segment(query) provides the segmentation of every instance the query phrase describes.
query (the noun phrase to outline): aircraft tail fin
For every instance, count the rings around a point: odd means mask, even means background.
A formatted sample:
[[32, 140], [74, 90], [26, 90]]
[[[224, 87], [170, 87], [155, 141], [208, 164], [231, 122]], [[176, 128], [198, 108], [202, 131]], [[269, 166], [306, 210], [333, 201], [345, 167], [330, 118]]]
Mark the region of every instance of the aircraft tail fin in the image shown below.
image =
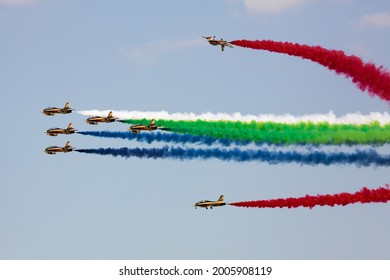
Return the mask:
[[73, 129], [72, 124], [73, 123], [69, 123], [69, 124], [67, 128], [68, 130]]
[[110, 111], [107, 117], [110, 118], [114, 117], [112, 115], [112, 111]]
[[67, 141], [65, 146], [66, 148], [70, 148], [71, 146], [70, 141]]
[[69, 102], [66, 102], [65, 107], [64, 105], [64, 109], [69, 109], [70, 107]]
[[150, 125], [155, 125], [155, 120], [153, 118], [150, 123]]
[[218, 200], [218, 201], [222, 202], [224, 199], [224, 195], [221, 195]]

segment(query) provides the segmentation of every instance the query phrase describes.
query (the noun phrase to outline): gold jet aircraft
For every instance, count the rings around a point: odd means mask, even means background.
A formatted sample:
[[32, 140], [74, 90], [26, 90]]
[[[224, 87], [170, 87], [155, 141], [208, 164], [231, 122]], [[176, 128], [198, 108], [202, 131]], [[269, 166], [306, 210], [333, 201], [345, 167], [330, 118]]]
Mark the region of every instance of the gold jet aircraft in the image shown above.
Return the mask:
[[41, 112], [44, 114], [50, 116], [54, 116], [54, 114], [67, 114], [71, 113], [73, 109], [70, 108], [69, 103], [70, 102], [66, 102], [64, 108], [51, 107], [46, 108]]
[[70, 142], [71, 141], [67, 141], [65, 147], [51, 146], [46, 148], [45, 151], [48, 154], [56, 154], [57, 152], [61, 152], [65, 153], [73, 151], [74, 147], [71, 147]]
[[209, 206], [211, 210], [214, 207], [223, 206], [227, 204], [222, 200], [224, 199], [224, 195], [221, 195], [217, 201], [202, 200], [197, 202], [198, 203], [193, 204], [193, 205], [195, 208], [200, 207], [208, 209]]
[[159, 129], [165, 130], [163, 128], [159, 128], [155, 123], [154, 119], [152, 119], [149, 125], [143, 125], [141, 124], [133, 125], [129, 128], [129, 132], [130, 131], [134, 133], [139, 133], [141, 131], [151, 131]]
[[224, 51], [224, 47], [228, 47], [233, 48], [233, 46], [229, 43], [226, 41], [222, 39], [219, 40], [215, 39], [215, 36], [211, 37], [212, 36], [201, 36], [206, 39], [211, 45], [215, 46], [219, 45], [221, 46], [221, 50]]
[[88, 123], [93, 125], [97, 125], [99, 123], [105, 123], [116, 122], [114, 121], [118, 118], [113, 117], [112, 112], [113, 111], [110, 111], [107, 117], [103, 117], [99, 116], [90, 117], [85, 121]]
[[75, 133], [76, 130], [72, 127], [72, 123], [69, 123], [68, 127], [66, 129], [58, 128], [51, 128], [46, 131], [46, 134], [50, 136], [57, 136], [59, 134], [65, 134], [67, 135]]

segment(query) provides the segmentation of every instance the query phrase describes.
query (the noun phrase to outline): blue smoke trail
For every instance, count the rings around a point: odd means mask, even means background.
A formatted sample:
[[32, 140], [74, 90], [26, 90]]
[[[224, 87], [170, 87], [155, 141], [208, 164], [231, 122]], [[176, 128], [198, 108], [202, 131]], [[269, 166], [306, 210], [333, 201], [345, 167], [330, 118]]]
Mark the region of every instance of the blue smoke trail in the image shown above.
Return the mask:
[[[239, 146], [243, 146], [248, 145], [255, 142], [245, 140], [247, 141], [233, 140], [222, 138], [217, 138], [209, 136], [197, 136], [189, 134], [171, 133], [163, 133], [159, 132], [151, 133], [140, 133], [122, 132], [100, 131], [81, 131], [83, 132], [78, 132], [79, 134], [99, 137], [110, 138], [117, 138], [131, 140], [135, 140], [140, 142], [144, 142], [151, 143], [156, 141], [159, 142], [175, 143], [188, 144], [186, 143], [195, 144], [203, 144], [209, 146], [214, 144], [218, 144], [226, 147], [234, 145]], [[260, 145], [258, 142], [254, 144]]]
[[[284, 147], [292, 145], [309, 148], [313, 148], [323, 146], [329, 144], [301, 143], [288, 144], [284, 143], [271, 143], [267, 141], [255, 142], [248, 140], [235, 140], [224, 138], [219, 138], [211, 136], [199, 135], [185, 134], [173, 132], [165, 133], [158, 132], [146, 133], [141, 133], [135, 134], [135, 133], [119, 131], [120, 132], [104, 131], [82, 131], [76, 133], [89, 136], [108, 138], [115, 138], [120, 139], [133, 140], [150, 144], [154, 142], [162, 142], [180, 144], [201, 144], [209, 146], [216, 144], [218, 144], [224, 147], [239, 146], [246, 146], [251, 144], [260, 147], [265, 145], [277, 147]], [[344, 143], [343, 146], [352, 146], [356, 143], [351, 142], [349, 143]], [[381, 146], [374, 144], [370, 144], [370, 146]]]
[[225, 161], [247, 162], [251, 161], [268, 162], [269, 164], [290, 163], [296, 163], [310, 165], [316, 165], [321, 164], [325, 165], [340, 164], [354, 164], [359, 167], [364, 166], [390, 166], [390, 156], [382, 156], [372, 149], [365, 151], [357, 150], [353, 153], [337, 152], [332, 152], [314, 151], [309, 153], [305, 153], [294, 151], [270, 151], [266, 149], [262, 150], [241, 150], [237, 148], [233, 149], [222, 149], [218, 148], [208, 149], [180, 148], [171, 148], [166, 146], [162, 148], [129, 148], [125, 147], [117, 149], [113, 148], [85, 149], [74, 150], [82, 153], [93, 154], [119, 156], [127, 158], [131, 157], [160, 159], [178, 159], [182, 160], [199, 159], [219, 159]]

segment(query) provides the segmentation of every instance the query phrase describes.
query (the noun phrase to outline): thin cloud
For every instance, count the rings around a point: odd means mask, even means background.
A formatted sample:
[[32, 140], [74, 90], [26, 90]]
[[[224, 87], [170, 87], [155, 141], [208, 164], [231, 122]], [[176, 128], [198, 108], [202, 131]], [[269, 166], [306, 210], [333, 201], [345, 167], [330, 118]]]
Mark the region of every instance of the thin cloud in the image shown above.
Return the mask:
[[303, 5], [307, 3], [315, 1], [316, 0], [244, 0], [244, 4], [245, 8], [248, 12], [257, 13], [276, 13], [289, 9], [298, 7]]
[[384, 27], [390, 27], [390, 14], [386, 12], [377, 12], [379, 13], [370, 14], [362, 16], [360, 20], [358, 20], [358, 23], [363, 26], [368, 26], [381, 28]]
[[146, 43], [143, 47], [126, 46], [121, 48], [121, 52], [127, 57], [138, 61], [142, 63], [149, 63], [153, 61], [160, 55], [164, 52], [168, 52], [182, 49], [194, 47], [204, 44], [204, 41], [200, 38], [198, 39], [178, 40], [174, 40], [164, 39], [152, 42]]

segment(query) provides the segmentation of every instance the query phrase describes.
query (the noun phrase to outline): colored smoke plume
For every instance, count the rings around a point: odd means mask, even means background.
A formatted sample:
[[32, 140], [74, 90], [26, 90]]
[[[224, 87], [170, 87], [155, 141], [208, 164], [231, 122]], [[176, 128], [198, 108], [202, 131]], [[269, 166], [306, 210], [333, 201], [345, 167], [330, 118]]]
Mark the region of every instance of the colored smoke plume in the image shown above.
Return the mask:
[[106, 116], [112, 110], [114, 116], [122, 120], [131, 119], [135, 120], [142, 119], [148, 119], [150, 123], [151, 118], [158, 120], [183, 120], [194, 121], [198, 120], [213, 121], [231, 121], [250, 122], [254, 121], [259, 122], [266, 122], [291, 124], [303, 122], [310, 122], [315, 124], [319, 123], [340, 124], [353, 124], [357, 125], [362, 124], [370, 124], [374, 122], [378, 122], [382, 125], [390, 124], [390, 115], [386, 112], [374, 112], [364, 115], [360, 113], [351, 113], [341, 116], [337, 116], [331, 111], [326, 114], [311, 114], [296, 116], [290, 114], [276, 115], [271, 114], [249, 115], [243, 115], [239, 112], [231, 113], [212, 113], [210, 112], [198, 114], [192, 113], [169, 113], [166, 111], [120, 111], [111, 109], [109, 110], [92, 110], [78, 111], [79, 114], [90, 116]]
[[[219, 121], [206, 121], [202, 120], [192, 121], [156, 120], [156, 124], [164, 127], [168, 130], [174, 132], [194, 135], [192, 140], [211, 142], [213, 138], [237, 141], [237, 144], [250, 142], [283, 145], [295, 144], [336, 145], [347, 144], [345, 145], [359, 144], [382, 145], [390, 142], [390, 125], [381, 126], [378, 122], [369, 124], [356, 125], [346, 124], [339, 124], [317, 123], [304, 122], [292, 124], [274, 123], [245, 122]], [[128, 124], [135, 123], [148, 124], [148, 119], [135, 120], [131, 120], [120, 121]], [[174, 136], [163, 136], [167, 138], [171, 137], [177, 140], [182, 137]], [[211, 137], [206, 139], [196, 138], [200, 136]], [[182, 138], [184, 139], [191, 139], [190, 135]]]
[[313, 165], [354, 164], [359, 167], [364, 166], [390, 166], [390, 155], [382, 156], [372, 149], [365, 151], [356, 150], [352, 153], [338, 152], [330, 152], [316, 151], [308, 152], [286, 151], [271, 151], [267, 149], [257, 150], [223, 149], [218, 148], [208, 149], [180, 148], [181, 147], [171, 148], [166, 146], [162, 148], [129, 148], [125, 147], [121, 148], [76, 149], [77, 152], [90, 154], [118, 156], [128, 158], [133, 157], [142, 158], [165, 159], [174, 159], [185, 160], [200, 159], [204, 160], [209, 159], [217, 159], [225, 161], [248, 162], [254, 161], [261, 162], [266, 162], [270, 164], [291, 163], [295, 163], [309, 165]]
[[387, 203], [390, 199], [390, 189], [388, 183], [384, 187], [380, 187], [376, 189], [369, 189], [364, 186], [361, 190], [354, 193], [346, 193], [319, 195], [314, 196], [308, 195], [303, 197], [291, 198], [284, 198], [265, 200], [238, 202], [229, 203], [229, 205], [240, 207], [261, 208], [290, 208], [305, 207], [312, 208], [316, 206], [328, 206], [332, 207], [337, 205], [344, 206], [357, 203]]
[[79, 134], [98, 137], [109, 138], [114, 138], [130, 140], [135, 140], [141, 142], [145, 142], [149, 144], [156, 142], [161, 142], [179, 144], [200, 144], [209, 146], [217, 144], [226, 147], [233, 146], [244, 146], [253, 142], [247, 141], [232, 140], [224, 138], [218, 138], [207, 136], [176, 133], [163, 133], [159, 132], [147, 133], [139, 133], [123, 132], [101, 131], [80, 131]]
[[382, 66], [377, 67], [374, 63], [364, 63], [359, 57], [352, 55], [346, 55], [343, 51], [337, 50], [329, 50], [319, 46], [310, 46], [287, 42], [280, 42], [269, 40], [259, 40], [255, 41], [243, 40], [236, 40], [229, 43], [238, 46], [254, 49], [286, 54], [292, 56], [296, 56], [316, 62], [327, 68], [352, 79], [352, 82], [357, 85], [358, 88], [363, 91], [367, 90], [371, 95], [375, 95], [388, 102], [390, 101], [390, 73]]

